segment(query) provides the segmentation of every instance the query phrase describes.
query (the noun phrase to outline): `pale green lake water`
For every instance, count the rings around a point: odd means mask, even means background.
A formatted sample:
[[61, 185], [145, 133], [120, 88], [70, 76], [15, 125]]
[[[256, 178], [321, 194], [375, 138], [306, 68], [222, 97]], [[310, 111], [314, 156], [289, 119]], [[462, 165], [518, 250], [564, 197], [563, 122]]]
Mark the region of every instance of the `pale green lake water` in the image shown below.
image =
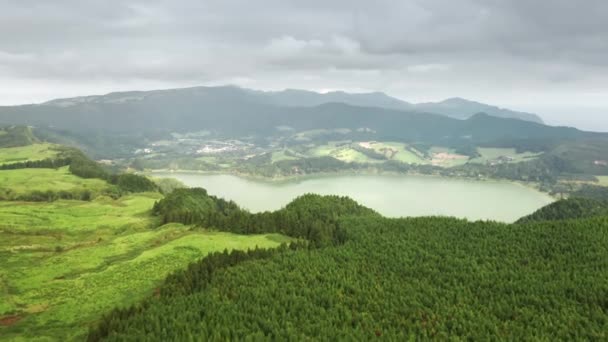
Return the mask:
[[154, 176], [176, 178], [191, 187], [204, 187], [210, 194], [234, 201], [242, 207], [254, 212], [279, 209], [298, 196], [307, 193], [346, 195], [388, 217], [443, 215], [478, 220], [483, 219], [512, 222], [554, 201], [551, 197], [533, 189], [515, 183], [495, 181], [479, 181], [450, 178], [402, 175], [397, 176], [385, 175], [346, 175], [313, 177], [277, 182], [251, 179], [230, 175], [215, 175], [181, 172], [169, 172], [165, 173], [154, 173]]

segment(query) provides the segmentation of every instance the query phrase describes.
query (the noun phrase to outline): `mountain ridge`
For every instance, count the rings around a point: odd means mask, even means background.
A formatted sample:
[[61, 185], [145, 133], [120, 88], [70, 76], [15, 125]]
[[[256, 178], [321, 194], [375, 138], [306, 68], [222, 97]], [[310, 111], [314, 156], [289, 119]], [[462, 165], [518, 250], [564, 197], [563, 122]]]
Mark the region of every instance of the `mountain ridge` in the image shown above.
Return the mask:
[[413, 103], [379, 92], [350, 93], [343, 91], [334, 91], [323, 93], [307, 90], [289, 88], [281, 91], [267, 91], [244, 88], [232, 85], [211, 87], [202, 86], [144, 91], [135, 91], [113, 92], [102, 95], [94, 95], [55, 99], [38, 104], [65, 107], [80, 103], [118, 103], [144, 99], [149, 96], [164, 95], [178, 92], [201, 96], [205, 93], [221, 93], [225, 95], [239, 96], [244, 99], [258, 103], [292, 107], [312, 107], [331, 102], [339, 102], [356, 106], [373, 107], [398, 110], [425, 112], [432, 113], [459, 119], [466, 119], [481, 111], [495, 117], [510, 118], [539, 123], [545, 123], [537, 114], [515, 111], [458, 97], [454, 97], [436, 102]]

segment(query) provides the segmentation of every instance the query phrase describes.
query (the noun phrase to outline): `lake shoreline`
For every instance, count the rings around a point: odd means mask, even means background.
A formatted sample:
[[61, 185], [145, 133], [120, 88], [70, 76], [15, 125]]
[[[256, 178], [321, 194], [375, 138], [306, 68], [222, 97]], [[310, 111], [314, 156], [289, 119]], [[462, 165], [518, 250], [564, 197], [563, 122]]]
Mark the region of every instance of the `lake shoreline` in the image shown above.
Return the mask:
[[141, 173], [150, 176], [159, 173], [167, 174], [176, 173], [199, 175], [230, 175], [253, 181], [259, 181], [272, 184], [277, 184], [301, 181], [322, 177], [359, 176], [405, 176], [426, 177], [438, 179], [458, 180], [478, 182], [503, 183], [513, 184], [537, 191], [556, 201], [561, 198], [542, 190], [538, 183], [520, 181], [498, 178], [477, 178], [457, 176], [450, 176], [431, 174], [427, 174], [412, 172], [403, 173], [378, 170], [374, 172], [370, 172], [370, 170], [354, 171], [348, 171], [344, 170], [333, 172], [321, 172], [299, 175], [277, 176], [269, 177], [247, 173], [236, 172], [229, 170], [216, 171], [196, 170], [170, 169], [154, 169], [152, 170], [147, 170]]
[[299, 196], [308, 193], [327, 195], [347, 196], [387, 217], [395, 218], [400, 217], [447, 216], [468, 219], [472, 221], [483, 220], [511, 223], [522, 217], [530, 214], [542, 207], [555, 201], [554, 198], [534, 187], [513, 181], [448, 177], [433, 175], [420, 175], [397, 173], [331, 172], [303, 175], [296, 177], [282, 177], [273, 179], [266, 177], [254, 177], [226, 172], [180, 171], [156, 171], [147, 173], [152, 176], [177, 179], [189, 187], [201, 187], [216, 196], [235, 201], [238, 205], [252, 212], [259, 212], [280, 209]]

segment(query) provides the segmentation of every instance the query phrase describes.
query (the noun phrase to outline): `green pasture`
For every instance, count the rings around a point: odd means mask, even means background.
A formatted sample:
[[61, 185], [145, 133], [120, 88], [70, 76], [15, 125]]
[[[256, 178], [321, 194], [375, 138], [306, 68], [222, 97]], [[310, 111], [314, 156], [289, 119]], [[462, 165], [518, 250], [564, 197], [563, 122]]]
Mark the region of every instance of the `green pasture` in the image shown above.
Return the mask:
[[0, 165], [27, 161], [30, 160], [32, 161], [41, 160], [54, 157], [58, 154], [57, 146], [52, 144], [44, 143], [39, 144], [34, 144], [26, 146], [5, 148], [0, 148]]
[[170, 224], [155, 228], [157, 221], [148, 214], [152, 203], [160, 197], [156, 193], [124, 197], [118, 200], [100, 198], [94, 202], [60, 201], [49, 203], [36, 203], [0, 202], [0, 319], [14, 317], [19, 320], [8, 326], [0, 326], [0, 340], [10, 340], [18, 337], [22, 340], [61, 340], [79, 338], [85, 333], [89, 324], [114, 307], [131, 304], [153, 293], [155, 287], [171, 272], [181, 268], [211, 252], [224, 250], [274, 247], [290, 239], [277, 234], [253, 235], [246, 236], [205, 230], [176, 224]]
[[87, 190], [94, 194], [98, 194], [111, 187], [105, 181], [98, 179], [87, 179], [78, 177], [70, 173], [67, 166], [56, 169], [37, 168], [6, 170], [0, 170], [0, 194], [10, 192], [13, 194], [25, 194], [34, 191], [54, 191]]
[[542, 153], [534, 153], [530, 152], [518, 153], [515, 148], [478, 148], [478, 153], [482, 156], [472, 159], [468, 162], [475, 163], [486, 163], [494, 161], [502, 157], [507, 158], [512, 158], [509, 162], [516, 163], [536, 158]]

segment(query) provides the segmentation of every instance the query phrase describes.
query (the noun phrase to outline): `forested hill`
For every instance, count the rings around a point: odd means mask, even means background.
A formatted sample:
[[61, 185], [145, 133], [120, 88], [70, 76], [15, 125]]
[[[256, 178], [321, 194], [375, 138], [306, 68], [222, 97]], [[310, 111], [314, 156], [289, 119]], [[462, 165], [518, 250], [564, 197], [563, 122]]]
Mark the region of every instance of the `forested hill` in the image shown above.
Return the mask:
[[[320, 248], [306, 248], [301, 245], [272, 251], [256, 249], [248, 252], [216, 253], [168, 277], [154, 296], [137, 305], [111, 312], [90, 330], [89, 341], [162, 340], [366, 340], [377, 338], [389, 340], [465, 339], [476, 340], [603, 340], [607, 338], [608, 252], [608, 221], [605, 216], [577, 220], [532, 222], [511, 225], [443, 218], [389, 219], [359, 211], [356, 217], [347, 212], [332, 218], [343, 233], [342, 243]], [[323, 205], [334, 205], [334, 201], [305, 200], [296, 205], [310, 208], [310, 219], [323, 217]]]
[[265, 136], [282, 133], [281, 128], [300, 130], [341, 128], [356, 131], [374, 132], [372, 139], [394, 139], [400, 141], [423, 141], [431, 143], [448, 143], [454, 140], [468, 141], [476, 143], [502, 138], [517, 139], [561, 139], [591, 137], [595, 135], [568, 128], [551, 127], [531, 122], [512, 119], [503, 119], [488, 115], [482, 121], [477, 114], [466, 120], [458, 120], [441, 115], [407, 110], [398, 110], [368, 106], [364, 107], [338, 103], [326, 103], [311, 107], [281, 106], [256, 100], [246, 96], [234, 96], [234, 88], [229, 87], [207, 88], [194, 88], [162, 91], [117, 93], [99, 97], [88, 97], [54, 101], [44, 104], [0, 108], [0, 124], [24, 124], [69, 130], [73, 132], [135, 133], [151, 134], [161, 132], [208, 130], [236, 137], [251, 135]]
[[195, 97], [207, 97], [222, 98], [237, 102], [245, 102], [272, 105], [282, 107], [313, 107], [328, 103], [342, 103], [357, 106], [433, 113], [460, 119], [466, 119], [479, 112], [484, 112], [495, 117], [510, 118], [542, 123], [542, 119], [534, 114], [518, 112], [460, 98], [453, 98], [438, 102], [434, 102], [415, 104], [398, 99], [379, 92], [369, 93], [348, 93], [341, 91], [322, 93], [303, 90], [290, 89], [282, 91], [260, 91], [230, 86], [220, 87], [200, 87], [152, 91], [139, 91], [112, 93], [101, 96], [90, 96], [49, 101], [44, 104], [67, 107], [79, 104], [122, 103], [138, 101], [144, 99], [179, 96], [185, 96], [182, 100], [188, 101]]
[[345, 241], [344, 230], [337, 222], [340, 217], [349, 216], [370, 216], [378, 215], [374, 211], [359, 204], [350, 198], [337, 196], [322, 196], [314, 194], [306, 194], [295, 199], [282, 209], [273, 212], [251, 213], [238, 207], [234, 202], [225, 200], [208, 194], [206, 190], [201, 188], [177, 189], [155, 204], [153, 210], [154, 214], [160, 216], [163, 223], [176, 222], [187, 224], [194, 224], [240, 234], [271, 233], [279, 233], [293, 237], [304, 239], [314, 246], [325, 246], [339, 244]]
[[258, 102], [293, 107], [310, 107], [328, 103], [341, 103], [358, 106], [433, 113], [459, 119], [466, 119], [477, 113], [483, 112], [496, 117], [517, 119], [539, 123], [543, 123], [542, 119], [534, 114], [514, 111], [460, 98], [452, 98], [439, 102], [431, 102], [414, 104], [392, 97], [380, 92], [351, 94], [341, 91], [335, 91], [324, 93], [293, 89], [274, 92], [269, 92], [241, 89], [242, 92]]
[[555, 220], [577, 219], [601, 216], [608, 216], [608, 200], [604, 200], [588, 198], [576, 198], [576, 197], [555, 202], [538, 210], [531, 215], [521, 218], [517, 223], [527, 223], [536, 221]]

